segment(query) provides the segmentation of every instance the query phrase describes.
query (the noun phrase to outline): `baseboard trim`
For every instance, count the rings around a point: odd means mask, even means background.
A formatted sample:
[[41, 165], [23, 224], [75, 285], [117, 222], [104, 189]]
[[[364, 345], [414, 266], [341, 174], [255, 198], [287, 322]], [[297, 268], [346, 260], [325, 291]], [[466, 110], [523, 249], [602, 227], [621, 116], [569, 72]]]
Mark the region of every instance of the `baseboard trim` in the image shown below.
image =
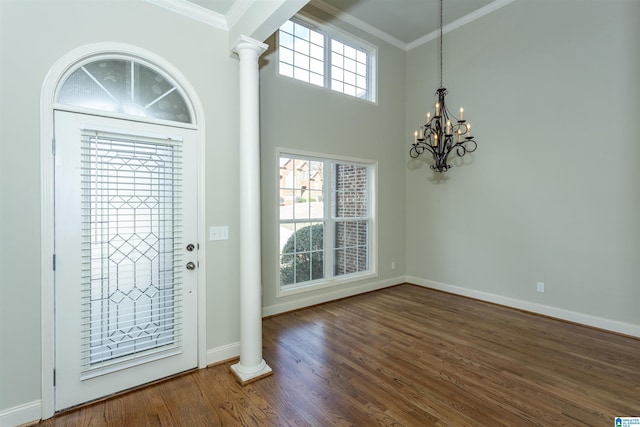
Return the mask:
[[240, 342], [236, 342], [225, 345], [207, 350], [207, 365], [212, 365], [231, 360], [237, 358], [240, 354]]
[[29, 425], [34, 424], [41, 419], [42, 405], [41, 399], [32, 402], [20, 405], [15, 407], [0, 411], [0, 427], [13, 427], [21, 425]]
[[360, 285], [343, 289], [339, 287], [333, 288], [332, 291], [318, 295], [309, 296], [304, 298], [296, 299], [295, 301], [282, 303], [263, 307], [263, 317], [270, 316], [296, 310], [315, 305], [368, 292], [377, 290], [404, 283], [407, 279], [403, 276], [393, 278], [374, 282], [370, 282]]
[[518, 309], [583, 325], [640, 338], [640, 325], [636, 325], [577, 312], [560, 308], [485, 292], [415, 277], [407, 276], [406, 282], [428, 288], [443, 291], [492, 303]]

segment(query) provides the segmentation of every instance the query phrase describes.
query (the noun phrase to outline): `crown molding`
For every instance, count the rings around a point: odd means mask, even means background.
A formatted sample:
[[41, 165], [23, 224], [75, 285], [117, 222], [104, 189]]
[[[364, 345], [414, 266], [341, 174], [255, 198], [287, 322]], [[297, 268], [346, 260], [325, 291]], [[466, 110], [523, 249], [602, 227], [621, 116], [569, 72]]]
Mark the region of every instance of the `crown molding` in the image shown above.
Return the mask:
[[[440, 33], [439, 29], [434, 31], [411, 42], [405, 43], [383, 31], [359, 19], [328, 4], [322, 0], [311, 0], [310, 4], [357, 28], [389, 43], [390, 44], [403, 50], [408, 51], [428, 42], [438, 38]], [[486, 15], [506, 5], [511, 3], [516, 0], [496, 0], [448, 24], [443, 27], [443, 33], [447, 33]]]
[[235, 0], [231, 7], [225, 16], [227, 24], [229, 28], [233, 28], [234, 26], [249, 9], [256, 0]]
[[164, 8], [179, 14], [204, 23], [223, 30], [228, 31], [229, 27], [227, 20], [225, 16], [208, 9], [185, 0], [145, 0], [148, 2]]
[[[447, 33], [461, 27], [494, 11], [513, 2], [514, 0], [496, 0], [444, 26], [443, 27], [443, 34]], [[440, 34], [439, 28], [438, 29], [405, 45], [405, 50], [407, 51], [411, 50], [428, 42], [438, 38]]]
[[403, 50], [406, 50], [406, 44], [400, 40], [377, 28], [351, 15], [332, 6], [321, 0], [311, 0], [309, 4], [343, 21], [388, 43]]

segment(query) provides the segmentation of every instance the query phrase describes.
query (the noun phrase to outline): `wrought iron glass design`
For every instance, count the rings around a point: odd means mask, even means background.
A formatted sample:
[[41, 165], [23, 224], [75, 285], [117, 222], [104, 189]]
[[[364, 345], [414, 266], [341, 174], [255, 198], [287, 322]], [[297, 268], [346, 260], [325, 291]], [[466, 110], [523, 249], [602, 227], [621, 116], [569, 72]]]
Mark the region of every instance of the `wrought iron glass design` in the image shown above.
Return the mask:
[[180, 220], [177, 215], [180, 198], [180, 146], [175, 141], [83, 130], [82, 144], [83, 238], [82, 322], [83, 326], [83, 372], [108, 365], [179, 347], [180, 300], [181, 270], [178, 266], [180, 259]]
[[62, 104], [141, 117], [160, 119], [192, 124], [192, 118], [188, 103], [178, 89], [176, 85], [161, 73], [145, 65], [128, 60], [108, 59], [110, 60], [99, 60], [81, 66], [67, 77], [58, 94], [58, 102]]

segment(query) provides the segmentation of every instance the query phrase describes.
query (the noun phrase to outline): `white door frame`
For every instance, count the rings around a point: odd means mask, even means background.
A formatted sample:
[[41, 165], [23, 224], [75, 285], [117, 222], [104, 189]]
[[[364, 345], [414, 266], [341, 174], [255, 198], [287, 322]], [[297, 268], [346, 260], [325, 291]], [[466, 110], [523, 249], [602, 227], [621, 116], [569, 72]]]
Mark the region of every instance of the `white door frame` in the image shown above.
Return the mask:
[[[54, 352], [55, 345], [54, 338], [54, 276], [53, 265], [54, 243], [54, 162], [52, 151], [52, 143], [54, 136], [54, 111], [56, 90], [65, 74], [73, 65], [91, 56], [114, 54], [127, 56], [134, 60], [138, 58], [156, 66], [170, 75], [184, 92], [191, 104], [195, 118], [194, 122], [197, 126], [196, 140], [198, 161], [197, 179], [198, 183], [198, 240], [200, 244], [199, 259], [206, 260], [205, 229], [205, 128], [203, 107], [195, 90], [181, 72], [168, 62], [155, 54], [135, 46], [121, 43], [97, 43], [80, 47], [66, 54], [55, 63], [47, 74], [43, 83], [41, 95], [41, 240], [41, 410], [43, 420], [54, 415], [54, 380], [53, 373], [55, 365]], [[198, 368], [206, 367], [207, 358], [206, 335], [206, 262], [201, 262], [199, 267], [197, 288], [198, 296], [197, 334], [198, 342]]]

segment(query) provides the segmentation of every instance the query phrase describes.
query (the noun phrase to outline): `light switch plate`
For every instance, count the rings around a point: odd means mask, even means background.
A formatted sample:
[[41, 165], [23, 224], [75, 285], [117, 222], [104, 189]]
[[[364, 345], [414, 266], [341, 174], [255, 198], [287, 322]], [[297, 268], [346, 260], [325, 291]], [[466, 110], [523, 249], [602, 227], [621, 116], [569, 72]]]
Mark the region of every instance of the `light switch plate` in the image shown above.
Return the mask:
[[209, 240], [227, 240], [229, 237], [229, 227], [227, 226], [217, 226], [215, 227], [210, 227]]

